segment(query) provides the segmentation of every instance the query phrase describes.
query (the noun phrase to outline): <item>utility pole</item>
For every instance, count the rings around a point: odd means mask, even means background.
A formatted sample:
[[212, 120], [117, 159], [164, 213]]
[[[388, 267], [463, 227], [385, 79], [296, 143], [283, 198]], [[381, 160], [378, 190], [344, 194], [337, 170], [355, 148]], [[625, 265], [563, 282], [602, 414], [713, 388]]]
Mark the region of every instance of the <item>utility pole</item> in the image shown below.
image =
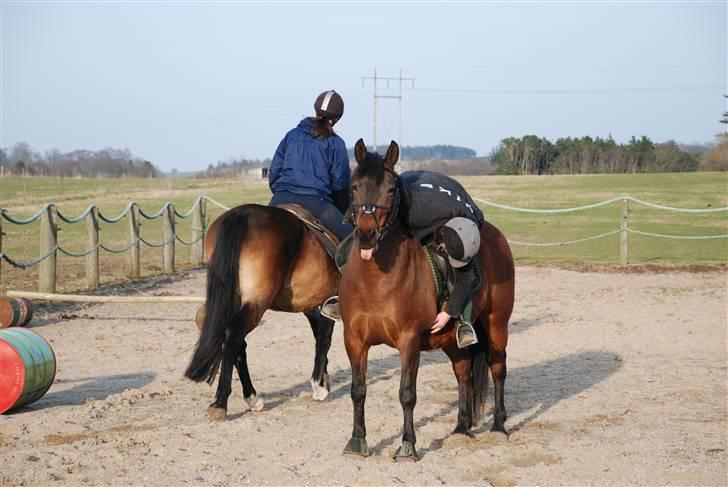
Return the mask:
[[[366, 80], [371, 80], [373, 83], [373, 105], [374, 111], [373, 130], [373, 145], [375, 152], [377, 149], [377, 101], [379, 98], [388, 99], [398, 99], [398, 142], [401, 148], [402, 146], [402, 106], [404, 82], [410, 82], [410, 88], [414, 89], [414, 78], [404, 78], [402, 70], [400, 68], [399, 77], [378, 77], [376, 68], [374, 68], [374, 77], [362, 77], [362, 88]], [[398, 95], [378, 95], [377, 91], [378, 87], [378, 81], [386, 81], [388, 89], [391, 81], [399, 81], [399, 90]]]

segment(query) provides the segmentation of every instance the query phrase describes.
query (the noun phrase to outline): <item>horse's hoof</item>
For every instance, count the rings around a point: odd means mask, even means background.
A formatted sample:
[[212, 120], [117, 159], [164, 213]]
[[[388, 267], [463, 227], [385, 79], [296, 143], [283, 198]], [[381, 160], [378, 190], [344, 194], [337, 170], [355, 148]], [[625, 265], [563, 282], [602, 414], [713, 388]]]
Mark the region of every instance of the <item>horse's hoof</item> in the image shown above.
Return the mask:
[[343, 454], [346, 455], [354, 455], [358, 456], [365, 457], [369, 456], [368, 446], [366, 440], [363, 438], [351, 438], [348, 442], [344, 449]]
[[458, 426], [453, 430], [452, 434], [456, 434], [463, 435], [469, 438], [474, 438], [474, 436], [471, 431], [467, 428], [463, 426]]
[[207, 411], [209, 419], [215, 421], [226, 421], [226, 409], [218, 407], [212, 405], [209, 406]]
[[408, 441], [402, 441], [402, 443], [395, 453], [393, 457], [394, 461], [399, 462], [401, 461], [416, 462], [418, 461], [418, 456], [414, 444]]
[[258, 412], [263, 410], [265, 405], [264, 401], [254, 394], [249, 397], [245, 398], [250, 410], [253, 411]]
[[325, 400], [328, 396], [330, 391], [330, 382], [328, 374], [324, 374], [324, 385], [322, 386], [318, 384], [318, 382], [313, 379], [310, 381], [312, 389], [312, 398], [317, 401], [321, 401]]
[[491, 434], [495, 434], [502, 435], [507, 439], [509, 438], [509, 434], [508, 433], [503, 426], [499, 426], [493, 425], [490, 431]]

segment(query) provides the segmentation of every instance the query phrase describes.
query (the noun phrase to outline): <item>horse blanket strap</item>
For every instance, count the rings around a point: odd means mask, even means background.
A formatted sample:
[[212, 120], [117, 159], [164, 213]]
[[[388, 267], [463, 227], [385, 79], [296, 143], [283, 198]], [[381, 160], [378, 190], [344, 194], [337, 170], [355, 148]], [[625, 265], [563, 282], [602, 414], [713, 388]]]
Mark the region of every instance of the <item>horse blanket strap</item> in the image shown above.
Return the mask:
[[[433, 243], [429, 243], [423, 246], [426, 253], [436, 287], [437, 295], [437, 304], [438, 310], [448, 298], [450, 292], [454, 285], [453, 279], [454, 275], [446, 256], [438, 252]], [[473, 268], [474, 278], [471, 290], [471, 294], [481, 289], [484, 283], [484, 277], [477, 257], [473, 257]], [[465, 306], [468, 314], [472, 308], [472, 300]]]
[[424, 248], [427, 255], [434, 281], [436, 286], [436, 290], [438, 298], [438, 305], [443, 297], [443, 291], [446, 289], [443, 282], [443, 278], [437, 264], [435, 260], [434, 250], [430, 245], [425, 245]]
[[314, 235], [321, 243], [331, 258], [334, 259], [336, 250], [340, 243], [337, 237], [332, 232], [322, 225], [320, 221], [308, 210], [296, 204], [282, 204], [276, 206], [290, 212], [298, 218], [311, 230]]

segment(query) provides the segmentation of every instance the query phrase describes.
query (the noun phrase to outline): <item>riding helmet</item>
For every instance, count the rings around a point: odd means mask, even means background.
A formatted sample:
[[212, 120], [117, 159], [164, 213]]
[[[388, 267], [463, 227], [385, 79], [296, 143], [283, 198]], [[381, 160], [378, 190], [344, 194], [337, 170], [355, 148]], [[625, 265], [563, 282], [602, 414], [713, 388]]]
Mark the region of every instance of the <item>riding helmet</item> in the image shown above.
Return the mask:
[[333, 125], [340, 119], [344, 112], [344, 103], [342, 98], [338, 93], [333, 90], [329, 90], [321, 93], [315, 100], [314, 106], [316, 113], [319, 117], [331, 119]]
[[480, 246], [480, 234], [477, 224], [468, 218], [460, 217], [456, 217], [451, 219], [446, 223], [442, 234], [449, 261], [453, 267], [458, 268], [466, 266], [477, 253]]

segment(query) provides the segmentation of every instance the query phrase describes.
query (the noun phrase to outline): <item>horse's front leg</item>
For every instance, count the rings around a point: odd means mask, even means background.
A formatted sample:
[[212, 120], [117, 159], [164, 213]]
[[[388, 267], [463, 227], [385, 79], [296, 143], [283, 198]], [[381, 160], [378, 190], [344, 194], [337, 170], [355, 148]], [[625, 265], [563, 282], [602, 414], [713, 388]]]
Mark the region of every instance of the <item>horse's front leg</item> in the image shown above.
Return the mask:
[[420, 341], [417, 335], [412, 334], [400, 338], [399, 347], [401, 366], [401, 379], [399, 393], [399, 397], [404, 417], [404, 431], [401, 445], [395, 453], [394, 459], [398, 461], [402, 460], [417, 461], [418, 457], [415, 447], [416, 439], [414, 427], [413, 414], [416, 403], [416, 385], [420, 356]]
[[242, 386], [244, 398], [252, 411], [261, 411], [264, 407], [264, 401], [258, 397], [250, 376], [247, 361], [247, 356], [246, 351], [247, 345], [244, 339], [243, 339], [241, 348], [237, 358], [235, 364]]
[[314, 366], [311, 378], [312, 394], [313, 400], [322, 401], [328, 397], [330, 390], [330, 383], [327, 371], [328, 357], [334, 326], [334, 321], [322, 316], [317, 308], [304, 314], [309, 321], [316, 342]]
[[348, 442], [344, 449], [344, 454], [348, 454], [364, 456], [368, 456], [369, 454], [366, 438], [365, 413], [364, 408], [366, 397], [366, 391], [367, 361], [369, 345], [363, 343], [351, 334], [349, 327], [345, 327], [344, 336], [345, 345], [350, 362], [352, 371], [351, 397], [353, 405], [354, 419], [352, 437]]

